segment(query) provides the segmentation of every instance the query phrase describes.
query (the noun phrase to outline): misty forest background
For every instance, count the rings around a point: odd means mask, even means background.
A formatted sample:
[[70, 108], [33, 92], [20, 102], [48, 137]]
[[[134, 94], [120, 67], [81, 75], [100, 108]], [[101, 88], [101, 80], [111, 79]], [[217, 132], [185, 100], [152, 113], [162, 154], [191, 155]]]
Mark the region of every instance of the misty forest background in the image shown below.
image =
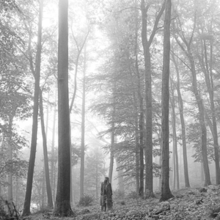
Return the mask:
[[[113, 198], [135, 194], [143, 198], [148, 198], [161, 191], [162, 140], [162, 116], [165, 110], [162, 106], [162, 83], [169, 84], [169, 153], [169, 186], [171, 190], [214, 184], [220, 184], [219, 156], [220, 88], [220, 0], [172, 0], [170, 32], [170, 76], [162, 80], [164, 53], [165, 15], [166, 1], [158, 0], [69, 0], [68, 10], [69, 34], [68, 50], [69, 52], [68, 71], [70, 126], [71, 141], [70, 154], [71, 164], [70, 199], [72, 206], [76, 205], [83, 196], [88, 195], [99, 201], [100, 193], [100, 184], [105, 176], [109, 176], [113, 186]], [[57, 83], [63, 79], [58, 77], [58, 2], [54, 0], [1, 0], [0, 5], [0, 134], [0, 197], [14, 202], [19, 211], [26, 207], [26, 214], [29, 214], [28, 202], [32, 211], [54, 206], [57, 190], [58, 168], [58, 159], [62, 151], [58, 149], [58, 108], [58, 92]]]

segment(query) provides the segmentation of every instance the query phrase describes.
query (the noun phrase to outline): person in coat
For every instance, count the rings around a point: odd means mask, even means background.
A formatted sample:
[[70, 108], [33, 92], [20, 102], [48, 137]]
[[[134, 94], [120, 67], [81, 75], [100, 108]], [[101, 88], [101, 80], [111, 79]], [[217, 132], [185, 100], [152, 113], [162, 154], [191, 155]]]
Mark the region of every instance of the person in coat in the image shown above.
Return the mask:
[[113, 203], [112, 198], [112, 189], [110, 181], [109, 183], [109, 178], [107, 177], [106, 176], [104, 182], [101, 183], [101, 197], [100, 201], [101, 209], [102, 211], [106, 211], [106, 207], [108, 210], [112, 210]]

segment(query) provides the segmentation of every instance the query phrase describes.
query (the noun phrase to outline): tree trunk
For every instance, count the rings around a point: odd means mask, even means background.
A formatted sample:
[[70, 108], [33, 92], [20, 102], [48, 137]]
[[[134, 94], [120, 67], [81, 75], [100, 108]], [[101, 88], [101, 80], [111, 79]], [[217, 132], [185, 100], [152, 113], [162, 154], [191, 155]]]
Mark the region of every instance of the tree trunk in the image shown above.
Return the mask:
[[146, 172], [145, 181], [145, 194], [146, 198], [154, 196], [153, 195], [153, 174], [152, 153], [152, 96], [151, 75], [151, 69], [150, 46], [147, 40], [147, 13], [145, 4], [145, 0], [141, 1], [142, 23], [142, 43], [144, 51], [145, 74], [145, 88], [146, 110], [146, 138], [145, 159], [145, 168]]
[[[144, 196], [144, 113], [141, 109], [139, 121], [139, 126], [140, 138], [139, 136], [140, 142], [140, 148], [139, 146], [140, 152], [140, 182], [139, 195], [142, 199]], [[142, 109], [143, 105], [143, 100], [141, 97], [140, 102], [140, 106]]]
[[205, 121], [205, 113], [204, 108], [203, 101], [199, 93], [197, 85], [197, 81], [195, 65], [193, 57], [190, 50], [189, 45], [188, 47], [188, 56], [190, 64], [192, 76], [192, 83], [193, 91], [195, 96], [199, 111], [199, 119], [201, 131], [201, 146], [203, 163], [205, 176], [205, 181], [204, 185], [206, 186], [211, 184], [209, 168], [208, 164], [207, 147], [207, 133]]
[[70, 191], [71, 175], [70, 146], [70, 125], [69, 102], [68, 79], [68, 0], [59, 0], [59, 19], [58, 42], [58, 172], [57, 191], [55, 207], [54, 214], [60, 216], [69, 216], [73, 214], [70, 203]]
[[56, 107], [54, 107], [53, 123], [52, 136], [52, 142], [51, 157], [51, 178], [52, 194], [52, 198], [55, 198], [55, 187], [56, 189], [55, 184], [55, 154], [54, 150], [55, 146], [55, 138], [56, 122]]
[[[137, 83], [135, 85], [135, 81], [133, 86], [138, 85], [138, 91], [134, 91], [135, 109], [136, 114], [135, 119], [135, 141], [136, 149], [135, 153], [136, 163], [136, 191], [137, 195], [139, 195], [140, 179], [140, 151], [139, 136], [138, 116], [139, 112], [138, 111], [138, 106], [140, 97], [139, 94], [141, 94], [141, 87], [139, 86], [140, 82], [139, 77], [140, 79], [138, 60], [138, 28], [139, 30], [138, 23], [139, 25], [138, 19], [139, 15], [138, 6], [137, 0], [135, 0], [135, 9], [136, 7], [135, 14], [135, 45], [134, 49], [135, 59], [135, 69], [137, 77], [136, 78]], [[134, 81], [133, 79], [132, 82]]]
[[[15, 206], [18, 207], [19, 203], [18, 205], [19, 199], [19, 186], [20, 186], [19, 182], [19, 178], [17, 175], [15, 178]], [[1, 191], [0, 194], [1, 196]]]
[[96, 200], [98, 201], [99, 192], [99, 188], [98, 175], [99, 171], [98, 170], [98, 159], [96, 154], [96, 158], [95, 171], [96, 175], [95, 176], [95, 189], [96, 187], [95, 196]]
[[146, 112], [146, 139], [145, 160], [145, 167], [146, 171], [145, 182], [145, 194], [146, 198], [154, 196], [153, 191], [153, 160], [152, 156], [153, 152], [152, 139], [152, 126], [153, 128], [152, 121], [152, 95], [151, 64], [151, 58], [150, 47], [153, 40], [158, 29], [158, 24], [163, 13], [165, 4], [163, 4], [161, 9], [157, 15], [155, 19], [154, 25], [151, 34], [148, 40], [147, 35], [148, 32], [147, 27], [147, 9], [151, 5], [145, 6], [145, 0], [141, 0], [141, 4], [142, 24], [142, 30], [141, 34], [142, 44], [144, 52], [145, 77], [145, 90]]
[[[161, 154], [159, 160], [159, 164], [162, 169], [162, 136], [161, 131], [160, 129], [158, 136], [160, 146], [160, 150]], [[159, 189], [163, 188], [162, 187], [162, 175], [160, 175], [159, 178]]]
[[160, 201], [168, 200], [169, 198], [173, 197], [170, 190], [169, 183], [169, 86], [170, 64], [170, 33], [171, 11], [171, 0], [166, 0], [165, 12], [164, 31], [164, 36], [163, 49], [164, 49], [163, 56], [163, 63], [162, 84], [162, 148], [162, 179], [161, 196]]
[[80, 197], [81, 199], [84, 195], [84, 175], [85, 153], [85, 109], [86, 87], [86, 63], [87, 59], [86, 54], [86, 50], [85, 48], [84, 57], [84, 62], [83, 79], [83, 85], [82, 102], [82, 113], [81, 136], [81, 159], [80, 176]]
[[180, 88], [180, 82], [179, 71], [177, 63], [174, 57], [175, 56], [172, 56], [172, 60], [174, 64], [176, 72], [177, 78], [177, 85], [178, 101], [180, 117], [181, 122], [182, 136], [183, 155], [184, 171], [185, 187], [190, 187], [189, 177], [188, 170], [188, 162], [187, 155], [186, 138], [185, 126], [184, 111], [183, 102], [181, 93]]
[[[121, 194], [122, 198], [123, 198], [125, 194], [124, 185], [124, 183], [123, 172], [120, 168], [117, 172], [118, 185], [118, 189]], [[120, 165], [119, 161], [118, 160], [116, 156], [116, 166], [119, 167]]]
[[41, 205], [41, 209], [45, 208], [45, 192], [46, 191], [45, 187], [46, 189], [45, 184], [45, 169], [43, 166], [42, 175], [42, 190]]
[[[114, 121], [112, 121], [112, 125], [111, 138], [110, 154], [110, 159], [109, 174], [109, 180], [111, 184], [112, 182], [113, 171], [114, 163], [114, 146], [115, 142], [114, 127]], [[113, 108], [113, 113], [114, 115], [114, 111], [115, 107], [113, 106], [114, 109]]]
[[200, 61], [205, 78], [207, 88], [209, 96], [211, 110], [212, 126], [212, 131], [214, 146], [215, 165], [216, 177], [216, 183], [217, 185], [220, 184], [220, 177], [219, 158], [219, 152], [218, 139], [218, 135], [216, 119], [215, 107], [214, 98], [212, 72], [212, 42], [210, 42], [210, 63], [209, 65], [207, 54], [206, 42], [204, 39], [204, 59], [201, 58]]
[[[5, 136], [3, 131], [0, 136], [0, 142], [1, 140], [0, 145], [0, 150], [1, 150], [0, 154], [4, 155], [2, 154], [4, 154], [3, 145], [4, 147]], [[3, 192], [2, 186], [0, 183], [0, 195], [2, 195], [2, 190]]]
[[110, 153], [110, 157], [109, 174], [109, 180], [111, 184], [112, 182], [113, 173], [114, 163], [114, 153], [115, 137], [115, 107], [116, 109], [115, 104], [115, 94], [116, 82], [114, 78], [113, 87], [113, 92], [112, 96], [113, 94], [112, 101], [112, 118], [111, 127], [112, 125], [111, 130], [111, 140]]
[[[9, 135], [7, 139], [8, 153], [8, 158], [11, 162], [13, 158], [13, 152], [11, 140], [12, 136], [12, 128], [13, 120], [13, 116], [10, 115], [9, 118], [9, 126], [8, 135]], [[9, 202], [13, 202], [13, 178], [12, 173], [11, 171], [8, 175], [8, 200]]]
[[[135, 156], [136, 162], [135, 160], [136, 166], [136, 172], [135, 176], [136, 180], [136, 192], [138, 196], [139, 194], [140, 178], [140, 155], [139, 140], [138, 125], [138, 115], [136, 115], [135, 124], [135, 146], [136, 144]], [[137, 111], [136, 113], [138, 114]]]
[[73, 95], [71, 100], [70, 109], [70, 113], [71, 113], [75, 99], [77, 90], [77, 77], [79, 62], [80, 56], [84, 46], [86, 43], [90, 31], [89, 30], [85, 38], [84, 39], [82, 46], [81, 45], [80, 49], [75, 38], [74, 36], [74, 39], [78, 50], [77, 52], [77, 56], [75, 61], [75, 65], [74, 80], [74, 90]]
[[48, 209], [49, 208], [53, 208], [53, 202], [51, 189], [50, 178], [49, 170], [48, 159], [47, 145], [46, 130], [45, 132], [44, 117], [43, 105], [42, 90], [40, 93], [40, 106], [41, 124], [41, 128], [43, 141], [43, 145], [44, 161], [44, 170], [46, 181], [47, 200]]
[[187, 57], [189, 61], [191, 74], [192, 78], [192, 89], [195, 96], [195, 97], [199, 112], [199, 121], [201, 133], [201, 148], [203, 164], [204, 168], [205, 178], [205, 186], [209, 185], [211, 184], [209, 168], [208, 164], [207, 147], [207, 133], [205, 121], [205, 111], [202, 98], [199, 92], [197, 84], [197, 76], [195, 64], [193, 56], [191, 50], [191, 45], [195, 28], [194, 28], [189, 42], [183, 37], [185, 36], [180, 36], [185, 44], [186, 48], [182, 45], [177, 37], [175, 37], [176, 40], [179, 45], [184, 52]]
[[172, 188], [179, 190], [179, 166], [178, 153], [177, 144], [176, 127], [176, 119], [175, 104], [174, 89], [173, 87], [175, 86], [171, 86], [172, 98], [169, 100], [171, 100], [172, 114], [172, 120], [173, 136], [173, 158], [174, 174], [174, 187]]
[[35, 76], [34, 74], [35, 80], [34, 97], [33, 116], [32, 133], [31, 142], [31, 146], [29, 162], [27, 178], [26, 192], [25, 197], [23, 213], [23, 216], [26, 216], [30, 214], [30, 206], [31, 200], [32, 188], [34, 169], [36, 150], [37, 140], [38, 120], [38, 107], [39, 93], [40, 87], [39, 89], [40, 78], [41, 58], [41, 53], [42, 47], [41, 43], [42, 33], [42, 24], [43, 4], [43, 0], [41, 0], [40, 3], [39, 15], [38, 30], [38, 41], [37, 46], [36, 61]]

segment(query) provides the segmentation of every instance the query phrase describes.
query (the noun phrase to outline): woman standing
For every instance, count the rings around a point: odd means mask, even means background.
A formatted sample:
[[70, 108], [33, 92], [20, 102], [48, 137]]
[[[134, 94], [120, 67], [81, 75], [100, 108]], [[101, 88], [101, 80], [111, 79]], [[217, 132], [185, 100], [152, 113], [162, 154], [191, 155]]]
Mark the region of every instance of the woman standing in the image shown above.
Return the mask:
[[106, 176], [104, 182], [102, 182], [101, 187], [101, 198], [100, 202], [101, 208], [102, 211], [106, 211], [106, 206], [108, 210], [112, 210], [113, 203], [112, 198], [112, 189], [110, 181], [109, 183], [109, 178], [107, 177]]

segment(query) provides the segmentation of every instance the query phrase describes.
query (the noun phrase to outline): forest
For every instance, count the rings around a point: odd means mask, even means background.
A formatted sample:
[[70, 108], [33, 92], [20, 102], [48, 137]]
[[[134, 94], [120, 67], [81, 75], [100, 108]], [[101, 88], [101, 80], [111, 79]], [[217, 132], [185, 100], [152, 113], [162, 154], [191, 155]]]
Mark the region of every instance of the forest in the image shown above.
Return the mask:
[[[163, 219], [177, 220], [182, 219], [220, 219], [220, 149], [219, 145], [220, 121], [220, 0], [0, 0], [0, 219], [20, 220], [25, 219], [76, 219], [146, 220]], [[101, 185], [107, 176], [112, 188], [113, 206], [105, 212], [99, 207], [102, 196]]]

